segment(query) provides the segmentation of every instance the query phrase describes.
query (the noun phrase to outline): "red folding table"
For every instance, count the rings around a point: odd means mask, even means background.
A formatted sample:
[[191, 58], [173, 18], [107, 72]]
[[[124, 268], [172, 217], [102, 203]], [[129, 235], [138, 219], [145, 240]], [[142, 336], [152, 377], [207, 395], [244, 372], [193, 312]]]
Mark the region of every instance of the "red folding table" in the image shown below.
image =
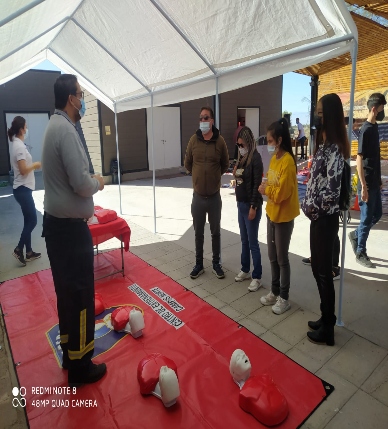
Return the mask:
[[124, 268], [123, 245], [124, 242], [124, 250], [129, 252], [129, 246], [131, 231], [127, 223], [124, 219], [118, 217], [113, 221], [102, 224], [89, 224], [89, 228], [92, 236], [93, 241], [93, 245], [97, 247], [97, 254], [98, 252], [98, 245], [114, 237], [120, 240], [121, 247], [121, 251], [122, 269], [98, 278], [97, 280], [108, 276], [113, 274], [120, 273], [124, 276]]

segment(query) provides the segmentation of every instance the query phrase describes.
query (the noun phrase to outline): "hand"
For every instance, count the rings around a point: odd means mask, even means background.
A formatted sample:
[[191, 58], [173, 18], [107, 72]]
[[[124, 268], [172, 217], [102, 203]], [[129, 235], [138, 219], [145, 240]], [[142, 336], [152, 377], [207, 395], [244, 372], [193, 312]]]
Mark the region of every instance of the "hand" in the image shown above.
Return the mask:
[[362, 186], [361, 191], [361, 200], [364, 202], [368, 202], [368, 190], [366, 186]]
[[97, 175], [93, 175], [92, 177], [98, 180], [99, 184], [99, 189], [100, 191], [104, 189], [104, 181], [102, 177], [100, 175], [96, 174]]
[[41, 169], [41, 162], [37, 162], [39, 161], [33, 163], [33, 169], [36, 170]]
[[248, 220], [253, 220], [256, 216], [256, 210], [251, 207], [249, 211], [248, 218]]
[[266, 183], [261, 183], [261, 184], [258, 189], [259, 192], [263, 195], [265, 195], [266, 187], [267, 187], [267, 183], [265, 182]]

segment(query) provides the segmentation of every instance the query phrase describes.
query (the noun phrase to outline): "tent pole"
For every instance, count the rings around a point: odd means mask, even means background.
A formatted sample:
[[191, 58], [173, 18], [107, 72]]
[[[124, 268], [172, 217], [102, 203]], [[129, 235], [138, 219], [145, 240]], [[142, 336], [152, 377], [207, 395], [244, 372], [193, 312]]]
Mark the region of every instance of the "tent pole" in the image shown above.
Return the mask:
[[[216, 81], [216, 85], [215, 104], [215, 125], [219, 130], [219, 90], [218, 86], [219, 82], [218, 83], [218, 78], [216, 75], [215, 79]], [[221, 236], [220, 238], [220, 264], [222, 264], [222, 260], [221, 243]]]
[[308, 147], [308, 155], [312, 155], [314, 149], [315, 141], [314, 143], [315, 133], [314, 119], [315, 111], [318, 99], [318, 94], [319, 76], [317, 75], [313, 75], [315, 76], [311, 76], [311, 80], [310, 84], [311, 88], [310, 115], [310, 139]]
[[[342, 307], [343, 295], [344, 275], [345, 254], [346, 242], [346, 231], [347, 219], [348, 211], [343, 211], [343, 226], [342, 243], [341, 256], [340, 279], [339, 296], [338, 309], [337, 326], [344, 326], [342, 318]], [[349, 143], [351, 143], [353, 121], [354, 99], [355, 88], [356, 66], [358, 48], [358, 44], [356, 40], [353, 41], [354, 44], [352, 54], [352, 67], [351, 84], [350, 93], [349, 112], [349, 116], [348, 135]], [[344, 161], [350, 163], [350, 159]]]
[[215, 79], [216, 81], [216, 85], [215, 104], [215, 125], [219, 130], [219, 90], [218, 86], [219, 82], [218, 83], [218, 79], [217, 75]]
[[120, 212], [121, 216], [123, 214], [122, 209], [122, 205], [121, 186], [121, 174], [119, 158], [119, 154], [118, 135], [117, 116], [117, 110], [116, 103], [115, 101], [114, 106], [115, 121], [116, 139], [116, 149], [118, 168], [118, 176], [119, 192]]
[[154, 132], [153, 111], [153, 93], [151, 93], [151, 137], [152, 141], [151, 146], [152, 160], [153, 180], [153, 193], [154, 213], [154, 232], [156, 235], [156, 203], [155, 182], [155, 168], [154, 147]]

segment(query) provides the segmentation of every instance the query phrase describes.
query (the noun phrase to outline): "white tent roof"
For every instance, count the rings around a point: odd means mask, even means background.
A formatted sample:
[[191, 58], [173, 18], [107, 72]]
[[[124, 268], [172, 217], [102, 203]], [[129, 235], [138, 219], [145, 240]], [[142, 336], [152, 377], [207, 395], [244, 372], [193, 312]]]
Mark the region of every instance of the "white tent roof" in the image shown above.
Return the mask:
[[300, 0], [293, 2], [286, 0], [155, 0], [65, 0], [14, 0], [0, 2], [0, 85], [47, 59], [64, 71], [76, 74], [80, 84], [113, 110], [116, 103], [117, 112], [151, 106], [151, 92], [155, 106], [213, 95], [217, 84], [219, 94], [336, 57], [352, 49], [352, 39], [357, 39], [357, 30], [343, 0]]

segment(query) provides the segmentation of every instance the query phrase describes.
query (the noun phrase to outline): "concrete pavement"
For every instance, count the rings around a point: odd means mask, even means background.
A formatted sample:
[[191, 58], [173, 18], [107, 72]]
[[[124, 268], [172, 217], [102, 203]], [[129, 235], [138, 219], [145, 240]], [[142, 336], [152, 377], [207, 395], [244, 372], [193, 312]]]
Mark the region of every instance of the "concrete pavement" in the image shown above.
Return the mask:
[[[342, 318], [345, 326], [335, 328], [335, 347], [315, 345], [306, 340], [307, 321], [318, 317], [319, 309], [318, 292], [310, 267], [301, 264], [301, 258], [309, 255], [309, 221], [302, 213], [296, 220], [290, 248], [291, 274], [291, 287], [290, 292], [291, 310], [280, 316], [273, 314], [270, 307], [261, 306], [260, 297], [268, 292], [270, 281], [270, 267], [267, 255], [265, 213], [260, 223], [259, 236], [263, 267], [263, 288], [253, 294], [247, 291], [248, 282], [236, 283], [233, 278], [239, 270], [241, 246], [237, 218], [235, 197], [232, 189], [222, 188], [222, 262], [226, 272], [226, 279], [219, 280], [211, 272], [211, 243], [208, 223], [205, 232], [205, 273], [196, 280], [190, 279], [189, 274], [195, 262], [194, 251], [194, 235], [190, 209], [192, 193], [191, 177], [183, 176], [157, 181], [156, 197], [157, 205], [156, 235], [154, 233], [152, 181], [147, 179], [124, 183], [122, 187], [122, 203], [123, 215], [132, 229], [131, 251], [175, 280], [212, 305], [309, 370], [335, 386], [335, 390], [304, 424], [303, 428], [363, 428], [386, 429], [388, 425], [388, 258], [388, 216], [384, 217], [372, 230], [368, 242], [368, 254], [378, 267], [372, 271], [357, 264], [349, 243], [346, 247]], [[0, 188], [1, 238], [0, 257], [0, 281], [43, 269], [49, 268], [44, 242], [40, 237], [44, 193], [38, 176], [38, 189], [33, 193], [38, 212], [38, 225], [33, 234], [33, 249], [43, 253], [42, 258], [20, 269], [11, 254], [18, 240], [23, 221], [20, 209], [13, 197], [11, 187]], [[95, 196], [95, 204], [119, 211], [118, 185], [110, 185]], [[118, 248], [118, 241], [113, 239], [98, 247], [102, 249]], [[0, 386], [0, 414], [7, 401]], [[358, 212], [352, 212], [353, 219], [349, 227], [354, 229], [358, 223]], [[228, 183], [232, 176], [223, 176], [222, 183]], [[14, 418], [13, 424], [20, 424], [24, 423]], [[336, 284], [337, 302], [339, 284], [337, 280]], [[0, 358], [6, 355], [1, 349]]]

